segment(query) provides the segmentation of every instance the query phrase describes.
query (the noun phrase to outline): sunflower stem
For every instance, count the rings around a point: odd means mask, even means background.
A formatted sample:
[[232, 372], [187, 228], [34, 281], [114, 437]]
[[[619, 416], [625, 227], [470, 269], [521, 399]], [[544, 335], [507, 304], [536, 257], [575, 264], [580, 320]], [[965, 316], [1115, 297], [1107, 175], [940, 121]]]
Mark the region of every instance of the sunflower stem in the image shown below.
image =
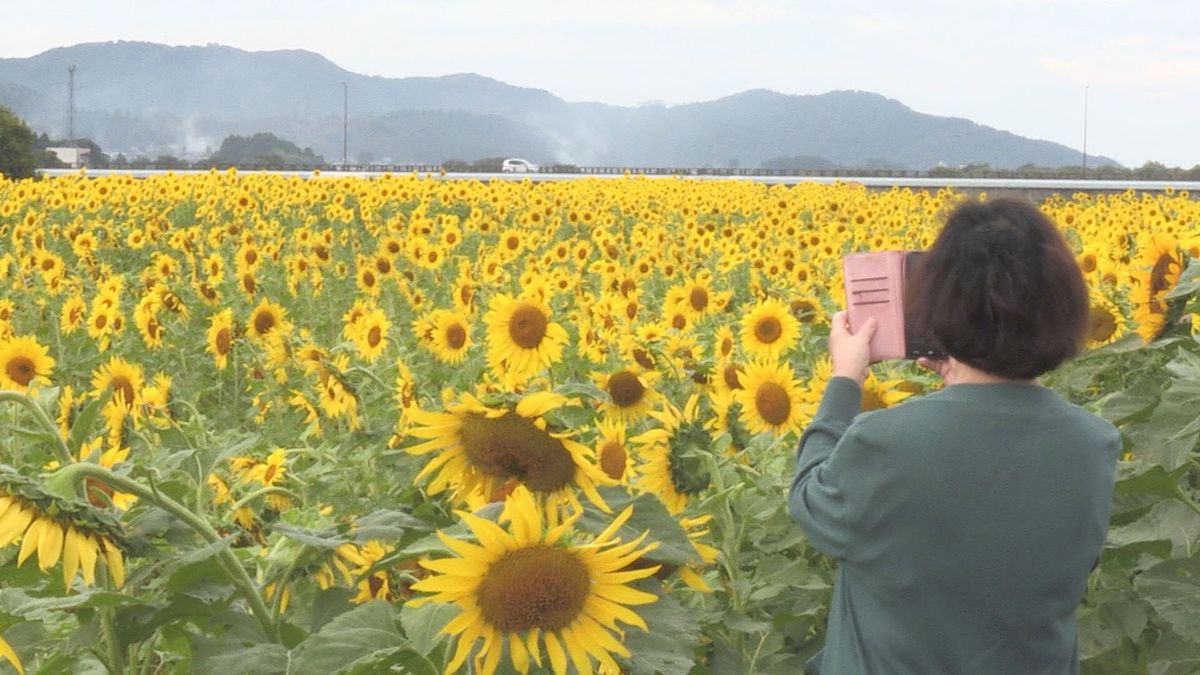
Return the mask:
[[7, 402], [16, 403], [26, 408], [45, 431], [50, 434], [55, 441], [52, 445], [53, 452], [60, 465], [66, 466], [75, 462], [71, 452], [61, 435], [57, 426], [33, 399], [25, 393], [3, 389], [0, 393], [0, 403]]
[[[181, 504], [154, 489], [150, 489], [138, 482], [116, 474], [99, 465], [88, 463], [77, 463], [60, 470], [57, 474], [70, 475], [76, 482], [86, 478], [92, 478], [120, 491], [132, 493], [174, 515], [194, 530], [209, 544], [220, 542], [222, 538], [207, 521], [193, 513]], [[273, 622], [271, 614], [257, 588], [242, 564], [228, 547], [222, 547], [217, 554], [217, 559], [231, 581], [241, 592], [261, 626], [267, 638], [277, 643], [281, 640], [279, 632]]]
[[[120, 639], [116, 628], [114, 607], [108, 606], [99, 609], [99, 614], [102, 633], [108, 655], [110, 673], [123, 673], [125, 669], [125, 662], [120, 647]], [[106, 568], [100, 568], [97, 572], [102, 585], [108, 585], [108, 577]]]

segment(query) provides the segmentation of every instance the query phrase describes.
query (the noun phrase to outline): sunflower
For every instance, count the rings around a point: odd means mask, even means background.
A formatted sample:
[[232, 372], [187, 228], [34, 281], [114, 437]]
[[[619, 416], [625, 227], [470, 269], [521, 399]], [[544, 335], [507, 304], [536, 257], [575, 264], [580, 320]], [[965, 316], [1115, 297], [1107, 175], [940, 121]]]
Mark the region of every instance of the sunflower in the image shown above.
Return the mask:
[[141, 366], [129, 362], [118, 356], [113, 356], [93, 374], [92, 386], [94, 391], [98, 394], [106, 389], [111, 390], [113, 395], [110, 405], [129, 411], [136, 410], [141, 404], [141, 391], [144, 385], [144, 376]]
[[612, 655], [631, 656], [622, 643], [618, 621], [648, 631], [645, 621], [627, 606], [653, 603], [657, 596], [629, 587], [628, 583], [654, 575], [658, 566], [629, 570], [628, 566], [654, 548], [653, 544], [642, 546], [646, 534], [623, 544], [614, 535], [633, 513], [630, 506], [606, 529], [585, 545], [571, 542], [578, 513], [556, 526], [550, 524], [529, 491], [520, 488], [507, 499], [502, 518], [507, 527], [463, 511], [457, 512], [479, 542], [475, 544], [455, 539], [439, 531], [439, 539], [458, 556], [420, 562], [434, 574], [414, 584], [412, 589], [433, 594], [409, 603], [418, 605], [430, 602], [455, 604], [462, 610], [442, 631], [458, 639], [446, 672], [456, 672], [466, 661], [478, 641], [483, 640], [474, 660], [474, 671], [489, 675], [496, 671], [506, 647], [515, 670], [528, 673], [531, 661], [541, 666], [543, 645], [553, 673], [563, 675], [568, 671], [568, 659], [579, 673], [594, 673], [593, 659], [601, 672], [622, 672]]
[[517, 378], [533, 374], [558, 361], [569, 336], [559, 324], [550, 321], [551, 312], [549, 307], [532, 295], [521, 298], [514, 298], [506, 294], [497, 294], [491, 301], [484, 320], [487, 325], [488, 363], [492, 370]]
[[791, 313], [787, 305], [776, 299], [768, 299], [758, 303], [742, 318], [740, 334], [743, 348], [751, 357], [769, 360], [777, 360], [794, 345], [799, 334], [799, 322]]
[[736, 345], [735, 337], [732, 328], [727, 325], [723, 325], [714, 333], [713, 340], [713, 347], [714, 357], [720, 361], [727, 361], [733, 358]]
[[34, 336], [11, 336], [0, 340], [0, 389], [10, 389], [23, 392], [28, 391], [31, 384], [48, 384], [56, 360], [48, 355], [48, 349], [38, 343]]
[[256, 339], [264, 340], [273, 335], [284, 335], [291, 331], [291, 325], [286, 320], [286, 309], [264, 298], [252, 312], [247, 329], [247, 334]]
[[459, 402], [447, 405], [447, 412], [431, 412], [415, 408], [407, 413], [414, 426], [408, 429], [409, 435], [425, 441], [405, 449], [412, 455], [439, 453], [417, 474], [414, 483], [434, 475], [427, 488], [430, 494], [438, 494], [450, 487], [458, 501], [479, 500], [489, 501], [521, 484], [554, 503], [580, 506], [572, 486], [577, 486], [595, 505], [608, 509], [595, 486], [612, 482], [591, 461], [591, 450], [571, 438], [571, 434], [552, 428], [542, 416], [568, 404], [566, 397], [548, 392], [527, 395], [510, 407], [489, 407], [470, 394], [462, 394]]
[[627, 482], [633, 473], [632, 454], [627, 446], [625, 424], [618, 420], [612, 419], [602, 419], [597, 422], [596, 455], [600, 468], [609, 478], [619, 482]]
[[387, 334], [391, 327], [391, 323], [383, 309], [376, 307], [366, 312], [355, 321], [353, 325], [353, 331], [350, 336], [361, 357], [369, 362], [374, 362], [382, 353], [387, 344]]
[[467, 318], [459, 312], [446, 310], [437, 310], [431, 317], [430, 349], [439, 361], [453, 364], [460, 363], [464, 360], [471, 345], [470, 332], [470, 324]]
[[1131, 273], [1131, 281], [1134, 287], [1131, 296], [1134, 306], [1134, 320], [1137, 324], [1137, 331], [1147, 343], [1160, 335], [1165, 328], [1167, 308], [1165, 296], [1178, 282], [1181, 276], [1184, 262], [1176, 240], [1172, 237], [1155, 237], [1146, 247], [1137, 270]]
[[83, 502], [61, 499], [45, 493], [32, 481], [10, 474], [3, 477], [4, 486], [0, 486], [0, 549], [20, 541], [17, 563], [21, 565], [36, 553], [39, 570], [46, 571], [62, 561], [64, 586], [70, 588], [77, 572], [81, 572], [85, 585], [95, 584], [95, 562], [102, 555], [117, 588], [124, 584], [124, 559], [117, 542], [121, 536], [121, 527], [115, 519]]
[[799, 384], [794, 378], [791, 367], [785, 363], [776, 365], [760, 362], [747, 365], [740, 377], [742, 388], [735, 392], [734, 397], [741, 407], [740, 420], [751, 434], [766, 432], [781, 435], [797, 429], [802, 419], [802, 410], [805, 406], [801, 397]]
[[1089, 294], [1089, 312], [1088, 329], [1086, 339], [1088, 348], [1096, 348], [1113, 342], [1124, 335], [1128, 330], [1124, 315], [1120, 308], [1110, 297], [1100, 290], [1092, 289]]
[[662, 427], [650, 430], [630, 439], [632, 443], [637, 444], [644, 461], [638, 468], [638, 485], [657, 495], [672, 515], [678, 514], [686, 507], [689, 497], [708, 488], [711, 482], [708, 457], [714, 444], [710, 421], [702, 421], [699, 414], [700, 394], [693, 394], [681, 409], [668, 402], [662, 411], [651, 412], [650, 415], [661, 423]]
[[642, 371], [638, 367], [620, 369], [611, 373], [597, 373], [592, 376], [596, 385], [608, 394], [609, 400], [603, 403], [602, 407], [606, 415], [627, 424], [635, 422], [651, 410], [661, 397], [652, 387], [659, 377], [657, 371]]
[[84, 321], [87, 311], [87, 306], [81, 294], [75, 293], [64, 301], [60, 311], [60, 319], [59, 323], [60, 329], [64, 335], [70, 335], [80, 328]]
[[213, 355], [217, 368], [223, 370], [227, 367], [228, 358], [232, 351], [234, 342], [234, 331], [233, 310], [227, 308], [213, 315], [210, 319], [210, 326], [206, 335], [206, 351]]

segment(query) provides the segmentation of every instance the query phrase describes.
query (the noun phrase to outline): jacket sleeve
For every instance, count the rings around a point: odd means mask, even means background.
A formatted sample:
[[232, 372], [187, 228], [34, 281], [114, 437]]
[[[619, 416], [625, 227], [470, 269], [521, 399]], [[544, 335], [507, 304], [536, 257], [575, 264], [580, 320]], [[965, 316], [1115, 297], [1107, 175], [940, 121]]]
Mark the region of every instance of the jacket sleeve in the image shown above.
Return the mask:
[[861, 404], [861, 389], [852, 379], [834, 376], [828, 383], [817, 414], [801, 436], [795, 475], [788, 498], [788, 512], [818, 550], [840, 559], [848, 558], [853, 545], [857, 522], [866, 511], [882, 481], [884, 455], [858, 431], [855, 419]]

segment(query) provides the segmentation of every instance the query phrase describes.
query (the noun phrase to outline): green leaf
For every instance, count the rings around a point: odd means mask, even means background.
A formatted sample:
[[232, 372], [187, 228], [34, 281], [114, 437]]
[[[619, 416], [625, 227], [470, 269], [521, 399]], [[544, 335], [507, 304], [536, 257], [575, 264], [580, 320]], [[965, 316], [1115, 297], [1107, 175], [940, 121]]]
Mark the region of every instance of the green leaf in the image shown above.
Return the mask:
[[1159, 465], [1148, 465], [1126, 464], [1121, 466], [1115, 487], [1115, 491], [1119, 494], [1126, 495], [1143, 494], [1164, 497], [1176, 497], [1181, 477], [1189, 471], [1187, 466], [1180, 467], [1170, 474]]
[[1177, 380], [1164, 392], [1160, 404], [1155, 408], [1148, 421], [1127, 427], [1126, 434], [1130, 440], [1136, 457], [1158, 464], [1168, 471], [1173, 471], [1189, 461], [1200, 437], [1200, 418], [1195, 411], [1200, 410], [1200, 376], [1195, 379]]
[[[92, 401], [79, 413], [71, 427], [67, 442], [67, 446], [74, 454], [79, 452], [104, 405], [109, 401], [112, 395], [112, 388], [106, 388], [96, 399]], [[85, 458], [90, 462], [90, 458]]]
[[1200, 646], [1200, 557], [1165, 561], [1141, 574], [1135, 581], [1135, 588], [1154, 609], [1160, 618], [1167, 622], [1178, 635]]
[[1149, 613], [1146, 603], [1130, 594], [1130, 597], [1122, 597], [1110, 602], [1105, 602], [1094, 608], [1086, 607], [1080, 609], [1078, 617], [1078, 634], [1080, 657], [1084, 660], [1095, 657], [1118, 648], [1124, 640], [1136, 641], [1149, 623]]
[[678, 565], [701, 562], [699, 556], [684, 530], [655, 495], [643, 494], [634, 497], [620, 488], [600, 488], [600, 494], [612, 509], [612, 514], [605, 514], [590, 504], [576, 525], [581, 529], [598, 535], [612, 523], [614, 517], [629, 506], [633, 505], [633, 512], [629, 519], [617, 532], [617, 537], [623, 542], [631, 541], [646, 531], [650, 531], [650, 539], [659, 545], [646, 556], [657, 562]]
[[[396, 626], [395, 611], [389, 603], [382, 601], [371, 601], [340, 615], [328, 623], [317, 633], [311, 636], [293, 650], [289, 675], [323, 675], [336, 672], [370, 672], [382, 662], [387, 662], [406, 651], [415, 652]], [[415, 664], [414, 673], [428, 672], [432, 675], [436, 675], [437, 668], [421, 658], [405, 656], [403, 660]]]
[[1169, 301], [1191, 295], [1200, 289], [1200, 261], [1192, 261], [1182, 273], [1178, 282], [1175, 287], [1166, 294], [1165, 300]]
[[1129, 422], [1152, 410], [1159, 400], [1164, 385], [1163, 378], [1159, 375], [1143, 378], [1127, 389], [1117, 392], [1105, 397], [1098, 402], [1099, 411], [1104, 418], [1115, 424], [1121, 424]]
[[460, 609], [455, 605], [430, 602], [418, 607], [406, 606], [401, 607], [400, 620], [406, 636], [419, 653], [430, 654], [435, 648], [450, 639], [439, 632], [447, 623], [460, 613]]
[[1162, 541], [1169, 542], [1173, 556], [1183, 556], [1194, 550], [1200, 538], [1200, 516], [1178, 500], [1166, 500], [1157, 503], [1142, 517], [1128, 524], [1113, 528], [1108, 532], [1107, 543], [1118, 548], [1140, 543]]
[[288, 650], [280, 644], [268, 643], [245, 644], [237, 640], [225, 639], [199, 641], [193, 655], [193, 664], [195, 672], [220, 673], [227, 675], [272, 675], [287, 672], [288, 658]]
[[380, 510], [357, 519], [354, 535], [357, 542], [366, 542], [371, 540], [398, 541], [411, 529], [430, 530], [429, 525], [405, 512], [393, 510]]
[[113, 607], [134, 603], [132, 598], [122, 593], [93, 589], [65, 596], [37, 597], [28, 595], [24, 589], [16, 588], [0, 589], [0, 611], [12, 616], [21, 617], [31, 621], [51, 621], [61, 617], [61, 612], [86, 608]]
[[328, 529], [319, 530], [292, 525], [285, 523], [276, 523], [272, 528], [273, 532], [307, 545], [327, 549], [335, 549], [349, 540], [335, 531]]
[[695, 663], [695, 650], [700, 640], [700, 628], [695, 611], [683, 606], [673, 597], [662, 592], [658, 584], [637, 584], [645, 591], [656, 592], [658, 599], [655, 603], [632, 607], [646, 622], [649, 632], [630, 627], [625, 636], [624, 644], [631, 652], [630, 665], [634, 674], [642, 675], [687, 673]]

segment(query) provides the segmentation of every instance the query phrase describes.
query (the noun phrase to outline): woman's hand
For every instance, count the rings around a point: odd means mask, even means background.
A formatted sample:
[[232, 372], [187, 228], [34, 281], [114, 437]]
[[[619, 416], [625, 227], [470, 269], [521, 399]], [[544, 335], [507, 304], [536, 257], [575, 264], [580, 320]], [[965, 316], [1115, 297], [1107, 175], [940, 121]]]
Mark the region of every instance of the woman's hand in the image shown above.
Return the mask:
[[852, 379], [861, 387], [867, 375], [870, 353], [869, 343], [876, 329], [875, 318], [869, 318], [861, 327], [857, 333], [850, 333], [848, 314], [843, 310], [832, 316], [832, 326], [828, 344], [832, 366], [833, 376], [840, 376]]

